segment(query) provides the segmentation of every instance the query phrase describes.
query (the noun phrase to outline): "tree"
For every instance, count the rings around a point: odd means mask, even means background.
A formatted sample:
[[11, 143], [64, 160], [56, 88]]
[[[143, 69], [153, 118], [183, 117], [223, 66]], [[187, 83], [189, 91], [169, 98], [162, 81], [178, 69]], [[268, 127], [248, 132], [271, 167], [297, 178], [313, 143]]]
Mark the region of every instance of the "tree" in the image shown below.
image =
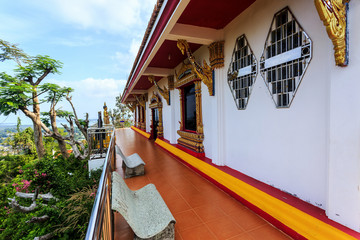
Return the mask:
[[21, 122], [20, 118], [18, 118], [17, 127], [17, 132], [14, 133], [10, 136], [5, 139], [4, 143], [10, 146], [11, 146], [12, 150], [18, 154], [23, 153], [26, 155], [31, 155], [36, 153], [36, 150], [34, 142], [33, 133], [33, 129], [29, 127], [21, 131], [20, 126], [21, 126]]
[[133, 117], [133, 114], [126, 104], [121, 103], [121, 96], [117, 96], [119, 97], [116, 97], [116, 108], [111, 111], [109, 109], [109, 115], [111, 116], [112, 122], [114, 126], [121, 126], [121, 121], [124, 121], [124, 125], [126, 126], [130, 126], [131, 125], [131, 121]]
[[4, 51], [1, 53], [0, 54], [0, 61], [2, 62], [6, 60], [14, 60], [17, 64], [21, 66], [23, 62], [24, 63], [30, 63], [30, 56], [23, 52], [23, 50], [19, 49], [16, 44], [12, 44], [6, 41], [0, 39], [0, 50]]
[[32, 120], [33, 124], [35, 145], [38, 157], [42, 158], [45, 153], [43, 142], [43, 138], [41, 130], [42, 124], [40, 117], [40, 105], [43, 101], [39, 101], [39, 96], [49, 91], [51, 86], [47, 84], [40, 85], [43, 80], [50, 74], [56, 74], [60, 73], [59, 70], [62, 66], [61, 62], [50, 58], [49, 56], [43, 56], [39, 55], [32, 58], [27, 61], [24, 66], [18, 64], [18, 67], [14, 70], [16, 74], [12, 76], [5, 73], [4, 72], [0, 73], [0, 113], [6, 115], [13, 113], [15, 114], [19, 111], [23, 112], [28, 117]]
[[[66, 144], [68, 144], [72, 147], [74, 155], [78, 159], [85, 159], [89, 156], [89, 152], [84, 143], [75, 139], [75, 135], [74, 122], [86, 140], [88, 140], [87, 133], [88, 126], [89, 122], [88, 118], [88, 114], [86, 114], [86, 119], [84, 120], [78, 118], [75, 108], [72, 102], [72, 98], [68, 95], [73, 91], [71, 88], [62, 88], [54, 84], [50, 84], [48, 87], [48, 96], [44, 99], [50, 103], [50, 111], [48, 112], [42, 113], [42, 115], [49, 118], [43, 119], [44, 124], [41, 125], [47, 137], [51, 137], [57, 140], [59, 144], [59, 147], [64, 158], [68, 158], [68, 152], [67, 154]], [[70, 103], [72, 108], [73, 112], [64, 111], [56, 108], [57, 103], [64, 98]], [[70, 126], [63, 124], [61, 125], [67, 130], [67, 135], [61, 135], [59, 132], [56, 121], [57, 117], [61, 118], [66, 119]], [[53, 131], [52, 131], [47, 127], [51, 126]], [[83, 153], [79, 150], [81, 149]]]
[[[66, 143], [64, 138], [60, 133], [58, 128], [57, 125], [56, 119], [58, 114], [57, 113], [56, 107], [57, 103], [67, 96], [69, 93], [73, 91], [73, 89], [65, 87], [59, 87], [58, 85], [54, 84], [47, 84], [46, 87], [48, 91], [48, 96], [44, 100], [50, 103], [50, 109], [48, 113], [41, 113], [50, 117], [50, 124], [49, 124], [52, 128], [52, 133], [46, 124], [42, 124], [42, 127], [50, 137], [52, 137], [57, 140], [61, 154], [66, 160], [69, 156], [69, 154], [66, 147]], [[61, 114], [60, 117], [62, 117]]]

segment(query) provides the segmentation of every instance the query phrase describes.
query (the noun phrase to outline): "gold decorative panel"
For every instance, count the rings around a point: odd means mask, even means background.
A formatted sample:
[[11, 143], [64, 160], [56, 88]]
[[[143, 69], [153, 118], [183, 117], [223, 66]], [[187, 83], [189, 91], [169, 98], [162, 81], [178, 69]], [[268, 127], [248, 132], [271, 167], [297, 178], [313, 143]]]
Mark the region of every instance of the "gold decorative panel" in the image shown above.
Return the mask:
[[180, 138], [178, 140], [178, 144], [182, 145], [193, 150], [194, 151], [199, 153], [203, 153], [204, 151], [203, 141], [204, 139], [204, 135], [202, 134], [195, 133], [178, 130], [177, 132], [180, 136]]
[[209, 51], [210, 55], [209, 59], [210, 61], [210, 65], [212, 69], [224, 67], [224, 41], [218, 41], [220, 42], [215, 42], [209, 45]]
[[334, 46], [334, 51], [336, 65], [341, 66], [348, 66], [348, 50], [347, 41], [348, 43], [347, 34], [347, 16], [348, 4], [351, 0], [314, 0], [316, 8], [321, 19], [326, 27], [327, 32], [330, 39], [331, 39]]

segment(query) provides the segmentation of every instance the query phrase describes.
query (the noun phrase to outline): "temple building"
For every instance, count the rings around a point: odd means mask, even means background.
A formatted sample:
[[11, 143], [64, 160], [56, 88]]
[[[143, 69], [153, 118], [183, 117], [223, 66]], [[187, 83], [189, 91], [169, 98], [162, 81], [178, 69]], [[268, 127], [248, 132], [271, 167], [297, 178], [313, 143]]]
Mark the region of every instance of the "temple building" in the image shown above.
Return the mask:
[[360, 2], [355, 0], [284, 0], [280, 1], [262, 0], [158, 0], [121, 98], [134, 111], [135, 123], [133, 129], [161, 147], [289, 235], [297, 239], [360, 239], [360, 106], [360, 80], [358, 71], [360, 67], [360, 29], [357, 25], [360, 21]]

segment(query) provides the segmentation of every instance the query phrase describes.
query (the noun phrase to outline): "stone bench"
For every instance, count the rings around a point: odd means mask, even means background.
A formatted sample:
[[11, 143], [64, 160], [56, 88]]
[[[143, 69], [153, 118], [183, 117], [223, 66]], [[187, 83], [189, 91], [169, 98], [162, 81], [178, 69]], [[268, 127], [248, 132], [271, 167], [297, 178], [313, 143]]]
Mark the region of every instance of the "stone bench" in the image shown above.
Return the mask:
[[112, 172], [112, 209], [120, 213], [131, 227], [134, 232], [134, 239], [142, 239], [153, 240], [166, 239], [170, 240], [175, 238], [175, 220], [163, 199], [153, 184], [149, 184], [139, 190], [133, 191], [129, 189], [121, 176], [116, 172]]
[[126, 157], [122, 152], [119, 146], [115, 145], [116, 151], [116, 153], [120, 155], [122, 159], [122, 167], [125, 168], [125, 178], [127, 178], [135, 176], [144, 175], [144, 169], [145, 163], [137, 153], [135, 153], [131, 155]]

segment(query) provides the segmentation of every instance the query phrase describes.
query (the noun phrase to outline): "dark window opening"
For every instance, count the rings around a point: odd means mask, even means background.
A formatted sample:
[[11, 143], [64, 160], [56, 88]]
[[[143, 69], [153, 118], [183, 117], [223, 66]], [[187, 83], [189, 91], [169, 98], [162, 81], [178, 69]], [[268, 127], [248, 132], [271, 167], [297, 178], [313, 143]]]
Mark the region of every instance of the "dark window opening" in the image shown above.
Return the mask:
[[196, 121], [196, 107], [195, 88], [195, 84], [193, 84], [186, 87], [184, 87], [184, 115], [185, 129], [187, 130], [196, 131], [197, 126]]

